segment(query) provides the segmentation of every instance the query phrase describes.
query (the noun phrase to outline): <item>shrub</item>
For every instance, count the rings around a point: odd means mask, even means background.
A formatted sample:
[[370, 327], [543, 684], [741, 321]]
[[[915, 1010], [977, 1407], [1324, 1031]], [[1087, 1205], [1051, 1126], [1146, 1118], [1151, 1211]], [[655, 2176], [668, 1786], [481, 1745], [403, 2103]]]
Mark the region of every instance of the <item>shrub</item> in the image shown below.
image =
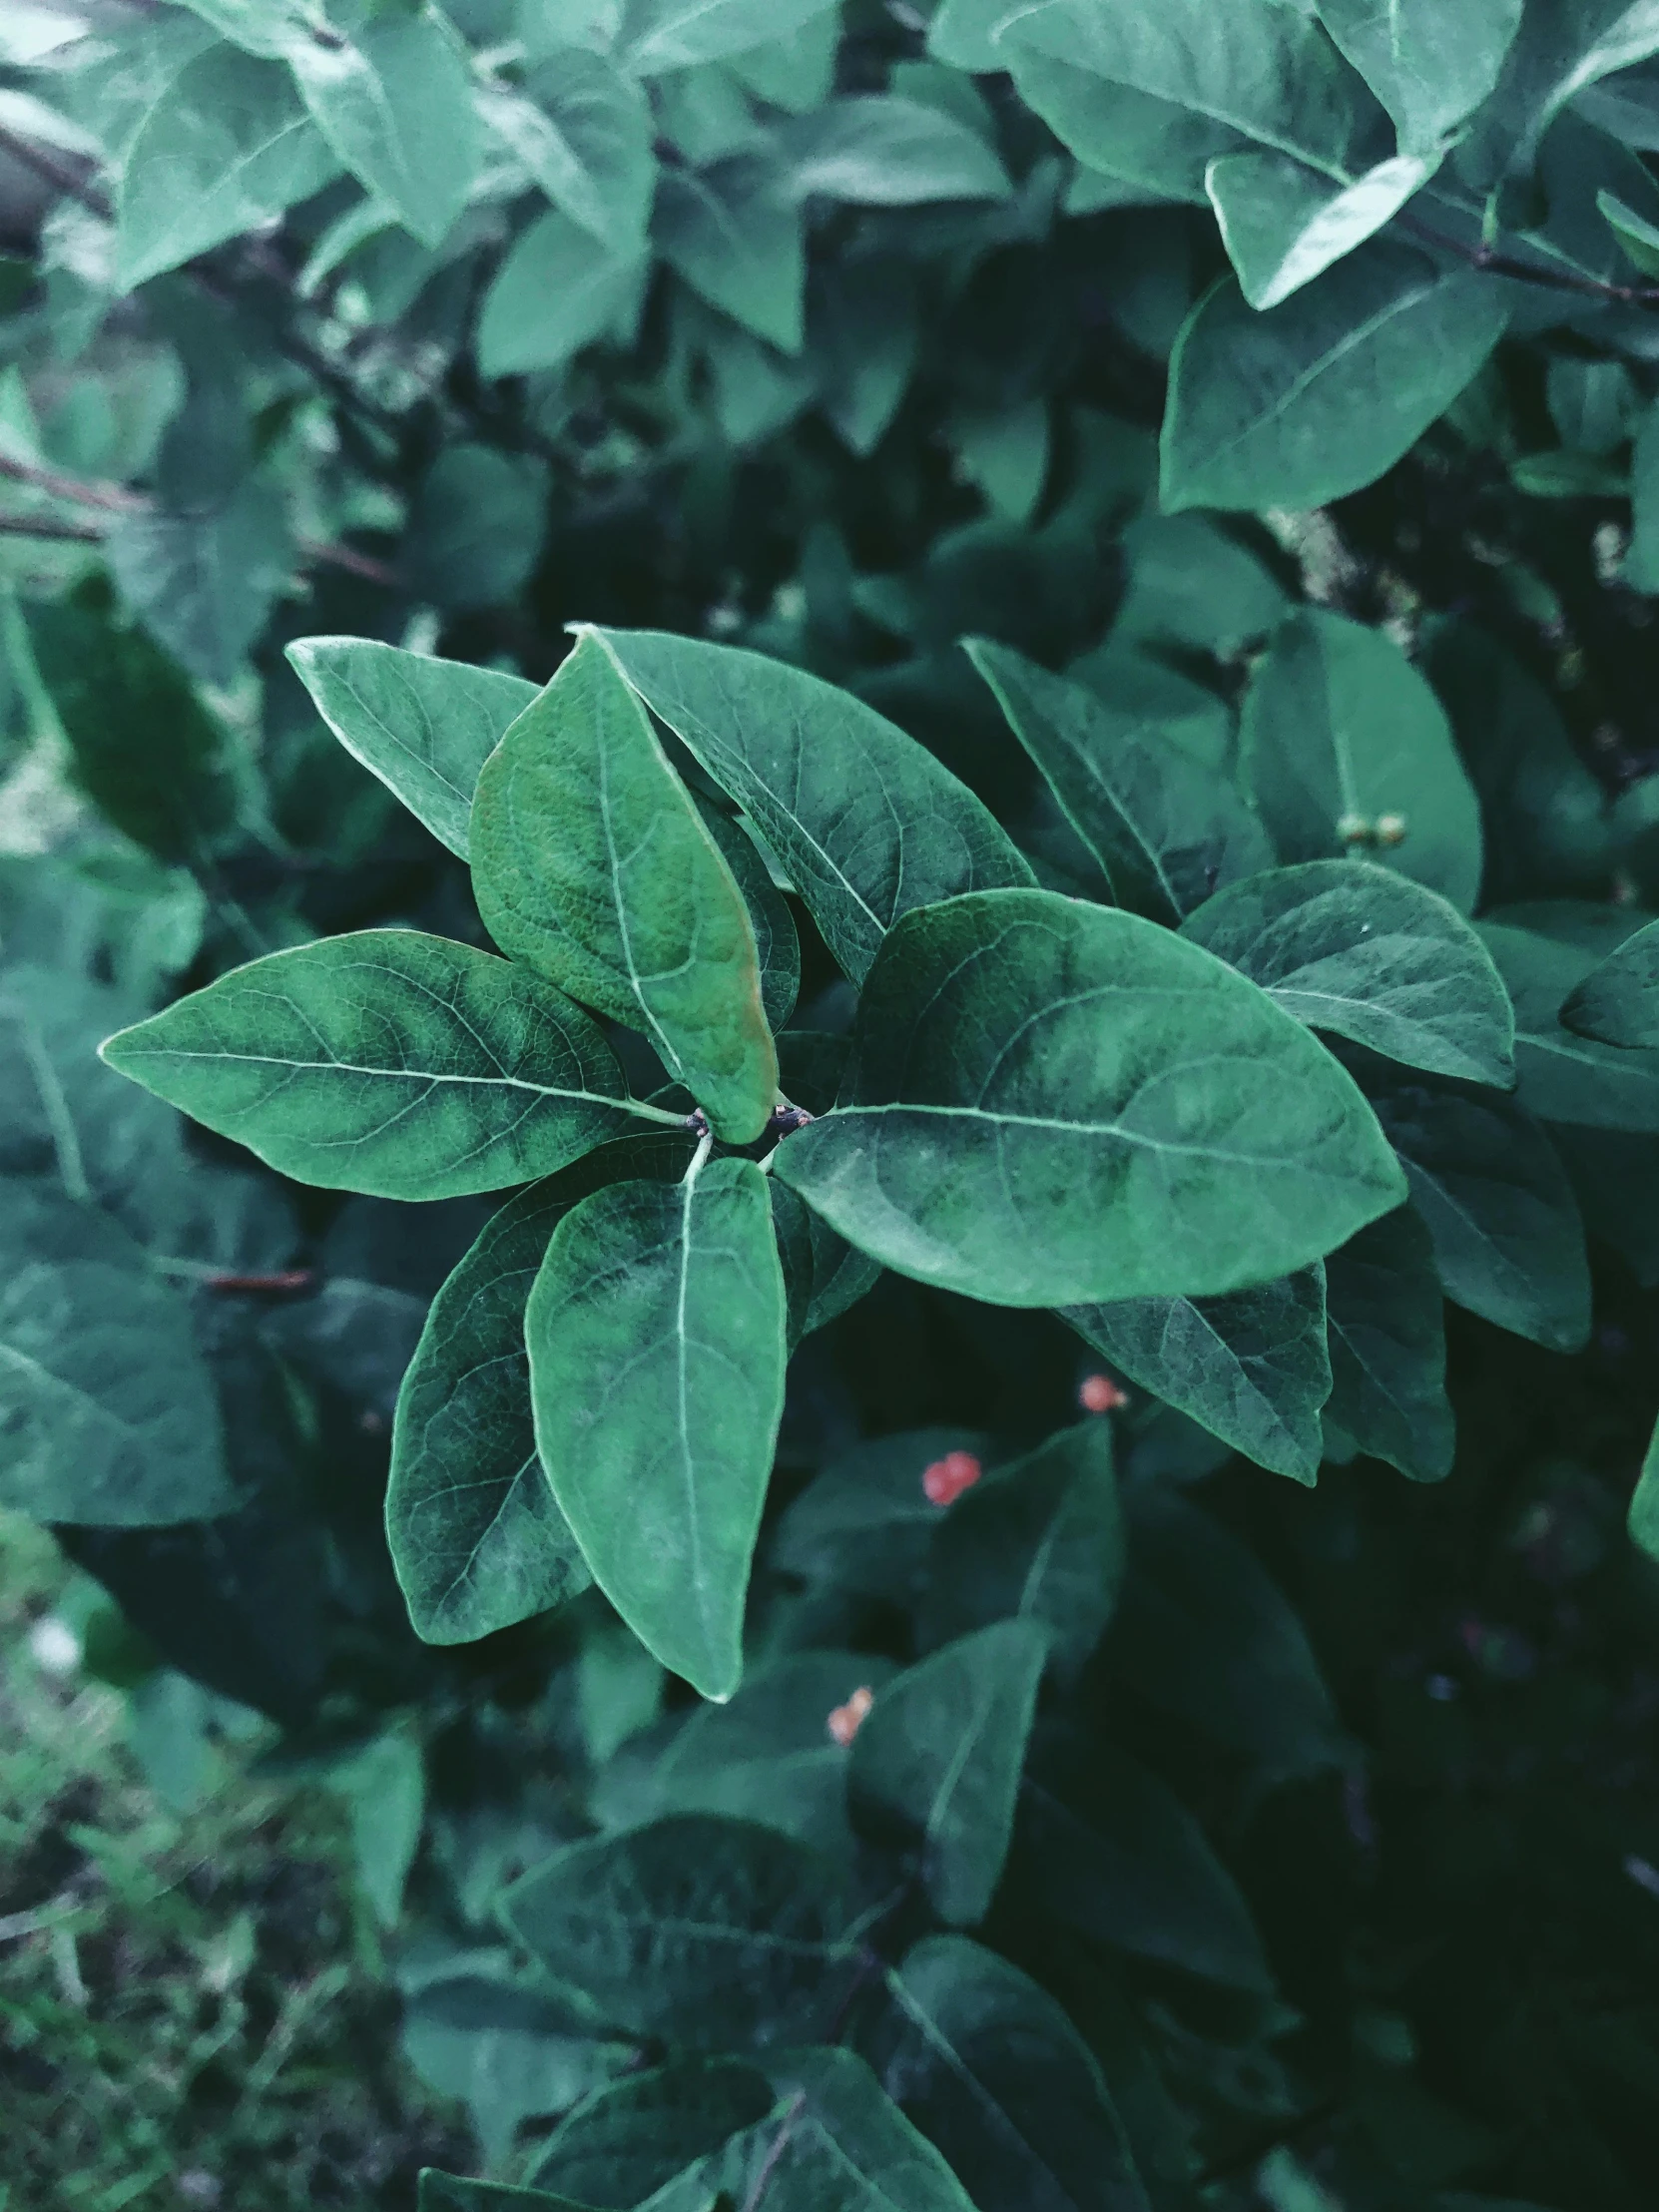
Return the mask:
[[120, 1681], [194, 1678], [193, 1728], [253, 1706], [346, 1795], [420, 2072], [467, 2103], [491, 2182], [426, 2175], [422, 2204], [1124, 2212], [1269, 2206], [1636, 2208], [1652, 2168], [1659, 1813], [1649, 1753], [1659, 1453], [1640, 1479], [1659, 1255], [1659, 951], [1644, 659], [1659, 568], [1652, 318], [1659, 301], [1659, 21], [1585, 0], [1172, 0], [906, 5], [601, 0], [120, 5], [89, 26], [39, 11], [0, 35], [18, 257], [2, 271], [6, 794], [3, 1407], [6, 1504], [48, 1524], [123, 1609]]

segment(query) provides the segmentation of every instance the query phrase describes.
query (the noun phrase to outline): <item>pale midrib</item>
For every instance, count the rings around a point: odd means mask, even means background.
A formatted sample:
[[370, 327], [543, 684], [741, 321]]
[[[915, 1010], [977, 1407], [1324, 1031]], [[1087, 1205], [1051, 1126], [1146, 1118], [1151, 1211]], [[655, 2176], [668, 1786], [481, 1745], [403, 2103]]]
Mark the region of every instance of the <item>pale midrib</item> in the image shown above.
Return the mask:
[[1037, 1129], [1059, 1134], [1115, 1138], [1126, 1144], [1161, 1153], [1187, 1154], [1240, 1165], [1259, 1166], [1283, 1164], [1272, 1156], [1224, 1151], [1215, 1145], [1202, 1143], [1180, 1144], [1124, 1129], [1120, 1124], [1107, 1122], [1077, 1123], [1047, 1117], [999, 1112], [981, 1108], [947, 1105], [927, 1105], [893, 1102], [885, 1104], [853, 1104], [837, 1109], [836, 1119], [889, 1114], [911, 1114], [947, 1119], [967, 1119], [987, 1122], [997, 1127]]
[[699, 1172], [695, 1162], [682, 1188], [680, 1264], [678, 1274], [675, 1327], [676, 1381], [676, 1415], [686, 1502], [686, 1513], [693, 1594], [706, 1643], [714, 1643], [708, 1616], [700, 1516], [689, 1417], [689, 1356], [688, 1319], [690, 1272], [693, 1246], [692, 1217]]
[[524, 1091], [542, 1097], [615, 1108], [620, 1111], [680, 1126], [684, 1117], [652, 1108], [645, 1102], [530, 1082], [522, 1077], [451, 1074], [422, 1069], [372, 1067], [336, 1060], [307, 1061], [242, 1053], [206, 1052], [174, 1047], [158, 1047], [126, 1056], [136, 1063], [151, 1058], [172, 1061], [205, 1061], [215, 1065], [267, 1066], [296, 1073], [348, 1074], [403, 1082]]

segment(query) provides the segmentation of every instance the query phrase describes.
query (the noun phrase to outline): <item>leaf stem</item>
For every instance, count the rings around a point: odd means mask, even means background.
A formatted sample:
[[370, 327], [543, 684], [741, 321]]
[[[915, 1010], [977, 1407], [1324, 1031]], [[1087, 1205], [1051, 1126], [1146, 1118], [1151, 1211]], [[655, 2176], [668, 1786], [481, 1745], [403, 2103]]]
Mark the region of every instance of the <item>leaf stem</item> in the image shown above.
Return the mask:
[[682, 1180], [685, 1187], [693, 1184], [706, 1164], [713, 1150], [715, 1140], [712, 1130], [708, 1130], [701, 1136], [692, 1160]]

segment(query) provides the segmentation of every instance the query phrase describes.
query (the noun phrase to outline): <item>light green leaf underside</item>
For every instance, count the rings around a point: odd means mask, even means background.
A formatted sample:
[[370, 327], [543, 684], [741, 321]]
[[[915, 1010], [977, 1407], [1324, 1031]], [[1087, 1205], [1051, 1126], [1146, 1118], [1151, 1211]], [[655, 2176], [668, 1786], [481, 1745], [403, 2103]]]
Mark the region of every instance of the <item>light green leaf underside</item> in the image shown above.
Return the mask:
[[948, 901], [899, 923], [867, 979], [837, 1112], [783, 1142], [774, 1171], [847, 1239], [902, 1274], [998, 1304], [1071, 1306], [1129, 1297], [1213, 1297], [1305, 1267], [1404, 1197], [1398, 1170], [1354, 1085], [1299, 1023], [1213, 956], [1143, 919], [1042, 891], [996, 891]]
[[464, 859], [468, 856], [470, 813], [479, 772], [510, 724], [538, 694], [533, 684], [509, 674], [418, 654], [373, 641], [349, 637], [307, 637], [287, 647], [287, 657], [329, 729], [350, 754], [380, 779], [444, 845]]
[[408, 930], [376, 929], [318, 941], [256, 960], [109, 1040], [102, 1049], [108, 1063], [221, 1134], [245, 1144], [269, 1165], [301, 1181], [388, 1198], [431, 1199], [501, 1188], [553, 1172], [624, 1128], [630, 1112], [667, 1120], [629, 1102], [615, 1057], [594, 1022], [548, 983], [471, 947]]
[[480, 775], [471, 826], [473, 879], [481, 916], [502, 948], [584, 1003], [648, 1036], [673, 1080], [687, 1086], [723, 1139], [744, 1144], [760, 1136], [776, 1102], [779, 1070], [763, 1006], [758, 948], [740, 888], [633, 694], [598, 637], [587, 634], [546, 688], [509, 729]]
[[854, 983], [863, 980], [884, 934], [905, 911], [964, 891], [1030, 882], [1030, 868], [979, 801], [916, 742], [859, 700], [802, 671], [754, 653], [656, 632], [601, 631], [631, 685], [758, 828], [780, 859], [840, 965]]
[[1182, 932], [1258, 982], [1277, 1002], [1312, 1028], [1344, 1035], [1394, 1060], [1450, 1076], [1507, 1087], [1514, 1083], [1514, 1015], [1498, 972], [1477, 933], [1449, 902], [1410, 880], [1367, 861], [1317, 860], [1276, 870], [1228, 888], [1188, 917]]
[[744, 1602], [783, 1402], [786, 1307], [765, 1179], [751, 1161], [722, 1158], [680, 1185], [618, 1184], [585, 1199], [558, 1226], [530, 1298], [526, 1324], [537, 1444], [554, 1491], [601, 1589], [654, 1654], [708, 1697], [729, 1698], [741, 1677]]

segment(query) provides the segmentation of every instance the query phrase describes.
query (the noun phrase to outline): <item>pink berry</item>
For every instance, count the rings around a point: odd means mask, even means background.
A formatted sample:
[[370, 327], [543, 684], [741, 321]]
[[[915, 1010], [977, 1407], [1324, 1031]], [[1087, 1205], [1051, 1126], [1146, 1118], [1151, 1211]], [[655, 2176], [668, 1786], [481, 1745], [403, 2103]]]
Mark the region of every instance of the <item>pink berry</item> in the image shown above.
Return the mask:
[[1092, 1374], [1085, 1378], [1079, 1388], [1079, 1400], [1084, 1409], [1093, 1413], [1106, 1413], [1124, 1406], [1128, 1401], [1127, 1392], [1109, 1377], [1103, 1374]]

